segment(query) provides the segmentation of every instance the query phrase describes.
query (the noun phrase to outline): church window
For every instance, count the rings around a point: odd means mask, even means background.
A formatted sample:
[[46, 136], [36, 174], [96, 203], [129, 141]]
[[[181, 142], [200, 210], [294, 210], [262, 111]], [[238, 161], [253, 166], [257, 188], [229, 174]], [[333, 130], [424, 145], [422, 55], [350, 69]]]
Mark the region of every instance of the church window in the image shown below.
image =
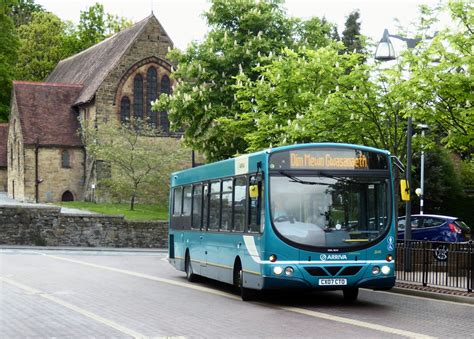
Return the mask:
[[121, 122], [123, 123], [129, 121], [130, 117], [130, 99], [126, 96], [124, 96], [121, 100], [120, 112]]
[[70, 155], [68, 150], [63, 150], [62, 153], [61, 160], [62, 168], [70, 168]]
[[[169, 125], [168, 112], [164, 111], [165, 112], [160, 112], [160, 126], [163, 132], [169, 132]], [[166, 75], [164, 75], [161, 80], [161, 93], [170, 94], [171, 94], [170, 81], [169, 77]]]
[[134, 117], [138, 119], [143, 119], [143, 77], [139, 74], [137, 74], [134, 79]]
[[157, 121], [157, 113], [152, 111], [151, 108], [151, 102], [156, 100], [157, 98], [157, 73], [156, 68], [152, 67], [151, 66], [148, 70], [147, 75], [147, 113], [149, 120], [150, 118], [150, 123], [152, 127], [156, 127]]

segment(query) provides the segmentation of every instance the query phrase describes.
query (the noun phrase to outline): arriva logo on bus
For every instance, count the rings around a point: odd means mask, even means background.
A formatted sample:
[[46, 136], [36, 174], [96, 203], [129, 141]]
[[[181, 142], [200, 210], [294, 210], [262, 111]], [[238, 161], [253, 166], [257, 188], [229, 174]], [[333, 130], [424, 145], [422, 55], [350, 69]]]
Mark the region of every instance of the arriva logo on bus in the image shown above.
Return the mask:
[[320, 258], [322, 261], [331, 260], [347, 260], [347, 256], [343, 254], [342, 255], [338, 254], [332, 254], [328, 255], [324, 254], [322, 254], [321, 253]]

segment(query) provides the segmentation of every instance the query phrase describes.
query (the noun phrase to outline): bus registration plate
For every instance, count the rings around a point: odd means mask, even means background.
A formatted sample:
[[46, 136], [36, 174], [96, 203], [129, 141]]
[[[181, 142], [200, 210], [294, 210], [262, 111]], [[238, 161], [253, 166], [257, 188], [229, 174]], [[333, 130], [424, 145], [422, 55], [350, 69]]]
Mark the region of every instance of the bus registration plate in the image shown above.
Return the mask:
[[347, 279], [319, 279], [319, 285], [322, 286], [334, 286], [343, 285], [347, 285]]

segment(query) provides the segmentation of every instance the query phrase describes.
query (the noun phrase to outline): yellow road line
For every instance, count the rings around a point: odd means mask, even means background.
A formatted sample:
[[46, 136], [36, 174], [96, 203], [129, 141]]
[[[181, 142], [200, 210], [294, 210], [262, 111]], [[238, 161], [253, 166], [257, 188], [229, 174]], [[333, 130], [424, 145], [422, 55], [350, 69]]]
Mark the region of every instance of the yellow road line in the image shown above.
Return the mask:
[[[383, 332], [390, 334], [394, 334], [410, 338], [419, 338], [428, 339], [433, 337], [419, 333], [398, 329], [390, 327], [352, 319], [309, 310], [301, 308], [280, 306], [276, 306], [265, 303], [258, 303], [261, 305], [304, 315], [316, 318], [338, 322], [372, 330]], [[42, 255], [59, 260], [75, 263], [87, 266], [143, 278], [168, 284], [192, 289], [207, 293], [221, 296], [235, 300], [240, 300], [240, 298], [232, 294], [205, 287], [197, 286], [193, 284], [180, 282], [169, 279], [161, 278], [126, 270], [119, 269], [111, 267], [94, 264], [78, 260], [72, 259], [41, 253]]]
[[91, 319], [114, 329], [121, 332], [134, 338], [146, 338], [146, 336], [140, 333], [130, 329], [115, 322], [108, 319], [102, 317], [96, 314], [74, 305], [60, 299], [54, 296], [45, 293], [41, 291], [13, 280], [9, 278], [4, 277], [0, 277], [0, 282], [4, 282], [28, 292], [39, 296], [62, 306]]

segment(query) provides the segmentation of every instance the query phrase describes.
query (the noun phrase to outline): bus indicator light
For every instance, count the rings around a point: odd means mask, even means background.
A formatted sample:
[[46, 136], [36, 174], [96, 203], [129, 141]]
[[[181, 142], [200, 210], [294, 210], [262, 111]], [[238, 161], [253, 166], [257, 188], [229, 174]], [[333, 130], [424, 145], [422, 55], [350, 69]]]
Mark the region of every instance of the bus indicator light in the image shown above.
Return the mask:
[[285, 274], [286, 276], [290, 276], [293, 275], [294, 271], [295, 270], [291, 267], [286, 267], [285, 270]]
[[393, 256], [390, 254], [389, 253], [386, 257], [386, 261], [389, 262], [393, 261]]
[[373, 275], [376, 275], [380, 273], [380, 267], [378, 266], [374, 266], [373, 265], [372, 270]]
[[273, 254], [269, 256], [269, 261], [272, 262], [276, 262], [277, 258], [277, 256]]

